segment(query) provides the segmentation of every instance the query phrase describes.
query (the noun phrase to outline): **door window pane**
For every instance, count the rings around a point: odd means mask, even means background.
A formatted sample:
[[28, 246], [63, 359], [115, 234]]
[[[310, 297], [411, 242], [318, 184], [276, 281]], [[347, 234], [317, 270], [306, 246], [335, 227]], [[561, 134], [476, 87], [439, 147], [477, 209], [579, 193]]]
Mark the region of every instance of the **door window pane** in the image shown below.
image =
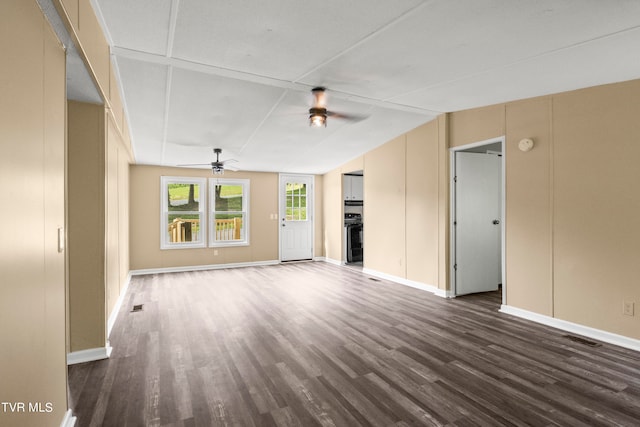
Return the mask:
[[292, 183], [288, 182], [286, 185], [286, 221], [307, 221], [307, 185], [304, 183]]

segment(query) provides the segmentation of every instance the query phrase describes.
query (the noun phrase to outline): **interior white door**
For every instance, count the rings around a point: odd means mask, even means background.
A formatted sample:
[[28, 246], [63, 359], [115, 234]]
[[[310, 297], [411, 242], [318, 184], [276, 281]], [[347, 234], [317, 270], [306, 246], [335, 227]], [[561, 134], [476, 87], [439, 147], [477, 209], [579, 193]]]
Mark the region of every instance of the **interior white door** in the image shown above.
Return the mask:
[[455, 280], [455, 294], [459, 295], [497, 290], [502, 281], [501, 274], [501, 157], [493, 154], [462, 152], [455, 152], [455, 212], [454, 216], [455, 250], [454, 270]]
[[308, 260], [313, 258], [313, 176], [303, 175], [290, 175], [280, 174], [280, 261]]

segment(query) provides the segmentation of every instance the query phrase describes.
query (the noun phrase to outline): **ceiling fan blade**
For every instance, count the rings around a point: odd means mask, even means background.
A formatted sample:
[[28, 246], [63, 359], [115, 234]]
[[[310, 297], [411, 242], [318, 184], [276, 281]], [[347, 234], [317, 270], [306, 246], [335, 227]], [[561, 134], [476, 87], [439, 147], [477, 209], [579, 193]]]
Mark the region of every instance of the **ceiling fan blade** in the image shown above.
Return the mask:
[[339, 113], [331, 111], [327, 111], [326, 113], [328, 117], [331, 117], [345, 120], [354, 122], [358, 122], [366, 119], [370, 116], [369, 115], [365, 115], [349, 114]]
[[236, 163], [239, 161], [235, 159], [228, 159], [220, 162], [223, 163], [225, 166], [228, 163]]
[[210, 163], [203, 163], [199, 164], [181, 164], [175, 165], [179, 167], [196, 166], [207, 166], [211, 167], [212, 164]]

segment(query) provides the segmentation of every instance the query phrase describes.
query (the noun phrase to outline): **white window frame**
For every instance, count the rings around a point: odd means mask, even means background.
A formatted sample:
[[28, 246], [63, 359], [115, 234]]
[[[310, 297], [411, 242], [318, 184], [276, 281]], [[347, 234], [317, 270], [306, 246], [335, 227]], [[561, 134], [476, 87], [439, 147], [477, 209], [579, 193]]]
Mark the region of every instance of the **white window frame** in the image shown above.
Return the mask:
[[[250, 241], [250, 210], [249, 206], [250, 198], [250, 179], [209, 178], [209, 192], [210, 206], [208, 214], [208, 221], [210, 225], [209, 230], [209, 247], [221, 247], [248, 246]], [[243, 217], [244, 238], [240, 240], [230, 240], [228, 241], [216, 240], [216, 222], [215, 217], [216, 213], [215, 206], [215, 185], [241, 185], [243, 188], [242, 202], [243, 201], [242, 211]]]
[[[206, 178], [188, 177], [161, 176], [161, 206], [160, 225], [161, 249], [177, 249], [200, 248], [206, 248], [208, 235], [207, 230], [208, 221], [207, 208], [207, 190], [206, 186], [207, 182]], [[170, 215], [167, 196], [169, 184], [196, 184], [200, 186], [199, 195], [199, 211], [189, 211], [190, 214], [195, 213], [199, 214], [200, 218], [200, 241], [196, 242], [171, 242], [167, 231], [169, 214]]]

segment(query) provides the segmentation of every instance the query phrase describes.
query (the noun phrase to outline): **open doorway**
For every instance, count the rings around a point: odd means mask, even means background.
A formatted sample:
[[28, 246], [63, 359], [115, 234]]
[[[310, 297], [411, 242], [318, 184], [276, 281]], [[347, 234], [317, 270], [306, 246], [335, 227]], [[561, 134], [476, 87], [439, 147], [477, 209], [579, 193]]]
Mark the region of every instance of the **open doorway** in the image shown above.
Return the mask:
[[363, 170], [343, 174], [343, 209], [344, 221], [343, 244], [343, 263], [351, 267], [362, 268], [364, 261], [364, 243], [363, 239], [364, 219], [364, 181]]
[[498, 291], [501, 287], [503, 302], [505, 293], [504, 266], [504, 158], [503, 151], [504, 137], [501, 137], [451, 149], [451, 263], [452, 295], [457, 296], [492, 291]]

